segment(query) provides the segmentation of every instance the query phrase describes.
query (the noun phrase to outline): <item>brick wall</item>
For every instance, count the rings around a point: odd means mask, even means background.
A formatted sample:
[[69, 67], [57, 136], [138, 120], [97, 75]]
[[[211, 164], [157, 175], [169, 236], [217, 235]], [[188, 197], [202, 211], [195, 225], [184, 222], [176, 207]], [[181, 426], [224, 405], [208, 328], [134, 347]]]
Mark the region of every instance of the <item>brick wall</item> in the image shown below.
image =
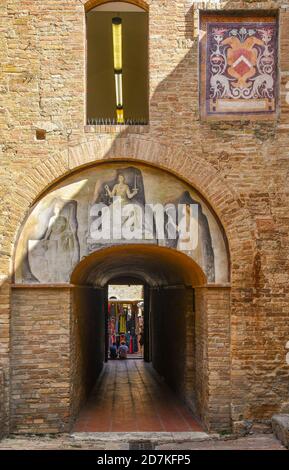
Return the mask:
[[54, 433], [68, 431], [92, 388], [102, 368], [104, 357], [104, 330], [103, 291], [85, 287], [55, 288], [16, 288], [13, 293], [13, 310], [12, 329], [13, 333], [12, 350], [12, 379], [11, 388], [10, 431], [15, 432]]
[[108, 294], [108, 298], [114, 297], [118, 300], [141, 300], [143, 297], [143, 286], [139, 285], [140, 286], [129, 285], [131, 286], [122, 286], [110, 285], [109, 288]]
[[103, 291], [91, 288], [75, 287], [72, 291], [72, 306], [71, 345], [72, 349], [71, 354], [71, 414], [72, 419], [76, 417], [81, 407], [85, 402], [102, 368], [104, 359], [104, 322], [103, 299]]
[[195, 404], [195, 410], [202, 423], [206, 421], [206, 411], [208, 408], [208, 374], [207, 376], [208, 364], [207, 339], [207, 329], [208, 327], [206, 311], [206, 290], [201, 288], [202, 289], [195, 289], [195, 304], [196, 308], [195, 317], [195, 362], [196, 366], [195, 377], [195, 386], [193, 391]]
[[5, 405], [4, 398], [4, 375], [2, 370], [0, 368], [0, 439], [2, 438], [5, 432], [5, 419], [4, 414], [5, 410], [4, 403]]
[[230, 290], [226, 288], [217, 288], [211, 287], [206, 289], [206, 313], [207, 318], [206, 323], [207, 331], [205, 336], [207, 339], [207, 389], [208, 401], [206, 409], [206, 416], [205, 421], [209, 430], [227, 431], [231, 429], [231, 379], [230, 366], [231, 362], [230, 339]]
[[229, 431], [231, 427], [231, 394], [230, 371], [230, 292], [229, 288], [197, 287], [194, 294], [193, 289], [163, 289], [151, 291], [152, 358], [153, 365], [160, 374], [197, 415], [208, 430]]
[[191, 405], [192, 401], [192, 391], [194, 387], [194, 345], [193, 341], [194, 337], [193, 326], [193, 289], [172, 289], [151, 290], [150, 301], [151, 323], [151, 340], [152, 364], [158, 372], [181, 398], [185, 400]]
[[9, 386], [10, 346], [10, 296], [11, 292], [10, 287], [8, 282], [4, 281], [0, 287], [0, 368], [2, 375], [2, 403], [1, 407], [2, 421], [2, 426], [5, 432], [7, 432], [9, 428]]
[[21, 288], [13, 291], [12, 345], [11, 368], [11, 393], [10, 397], [11, 405], [11, 425], [10, 430], [14, 432], [51, 433], [68, 431], [69, 427], [70, 385], [70, 289], [30, 288]]
[[194, 387], [194, 393], [197, 413], [207, 429], [221, 431], [231, 431], [231, 391], [230, 368], [231, 359], [230, 354], [230, 290], [227, 288], [201, 287], [195, 289], [195, 304], [196, 308], [195, 321], [195, 375], [196, 379]]

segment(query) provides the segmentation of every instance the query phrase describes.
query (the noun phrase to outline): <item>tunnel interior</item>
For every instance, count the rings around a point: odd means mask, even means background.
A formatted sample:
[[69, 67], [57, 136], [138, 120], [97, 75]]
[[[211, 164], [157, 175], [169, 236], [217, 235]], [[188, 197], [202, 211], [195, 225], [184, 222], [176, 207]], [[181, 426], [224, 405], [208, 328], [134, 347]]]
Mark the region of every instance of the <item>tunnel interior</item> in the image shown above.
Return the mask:
[[164, 382], [194, 411], [196, 400], [194, 385], [196, 381], [195, 360], [195, 332], [194, 328], [196, 311], [195, 287], [205, 285], [206, 281], [205, 275], [192, 259], [182, 253], [172, 249], [138, 244], [138, 245], [115, 246], [99, 250], [81, 261], [72, 275], [71, 281], [74, 285], [73, 294], [73, 334], [75, 339], [73, 352], [74, 376], [72, 381], [74, 388], [74, 409], [76, 415], [88, 398], [108, 358], [107, 333], [108, 284], [142, 284], [144, 288], [144, 361], [149, 362]]

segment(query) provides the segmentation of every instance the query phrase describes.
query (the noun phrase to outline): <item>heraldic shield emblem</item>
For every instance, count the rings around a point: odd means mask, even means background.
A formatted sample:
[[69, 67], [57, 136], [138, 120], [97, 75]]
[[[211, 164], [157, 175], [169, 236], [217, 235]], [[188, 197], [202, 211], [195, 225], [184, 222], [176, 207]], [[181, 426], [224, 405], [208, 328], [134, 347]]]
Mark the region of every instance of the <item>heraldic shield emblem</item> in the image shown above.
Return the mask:
[[277, 25], [274, 17], [256, 18], [249, 21], [245, 18], [228, 17], [226, 18], [214, 16], [203, 16], [202, 23], [203, 34], [201, 36], [201, 65], [200, 69], [202, 75], [201, 104], [202, 116], [210, 118], [219, 117], [234, 119], [244, 116], [248, 117], [255, 116], [262, 118], [274, 117], [276, 110], [277, 82]]

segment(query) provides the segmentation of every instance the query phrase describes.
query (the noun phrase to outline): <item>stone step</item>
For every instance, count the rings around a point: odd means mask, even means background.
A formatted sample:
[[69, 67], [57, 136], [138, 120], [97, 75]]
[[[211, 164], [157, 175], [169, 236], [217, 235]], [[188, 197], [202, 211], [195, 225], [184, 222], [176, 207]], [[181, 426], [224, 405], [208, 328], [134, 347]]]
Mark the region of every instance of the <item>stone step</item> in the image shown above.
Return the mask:
[[158, 444], [169, 443], [195, 442], [215, 439], [220, 436], [216, 434], [208, 434], [204, 432], [114, 432], [110, 433], [88, 432], [75, 432], [69, 436], [77, 441], [87, 441], [110, 442], [123, 442], [127, 443], [131, 441], [150, 441]]
[[275, 435], [285, 447], [289, 449], [289, 414], [282, 414], [278, 415], [274, 415], [272, 418], [272, 428]]

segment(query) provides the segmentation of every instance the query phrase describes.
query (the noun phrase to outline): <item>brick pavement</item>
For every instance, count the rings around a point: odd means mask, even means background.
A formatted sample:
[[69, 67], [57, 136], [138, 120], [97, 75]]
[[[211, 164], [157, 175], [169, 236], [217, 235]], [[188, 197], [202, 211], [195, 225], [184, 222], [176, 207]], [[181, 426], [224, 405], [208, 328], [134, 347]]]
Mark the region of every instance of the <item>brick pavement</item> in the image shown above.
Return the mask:
[[86, 406], [82, 411], [74, 427], [74, 432], [182, 432], [201, 431], [201, 428], [187, 408], [179, 401], [166, 384], [162, 383], [150, 365], [140, 360], [129, 359], [125, 361], [110, 361], [106, 364], [102, 375]]

